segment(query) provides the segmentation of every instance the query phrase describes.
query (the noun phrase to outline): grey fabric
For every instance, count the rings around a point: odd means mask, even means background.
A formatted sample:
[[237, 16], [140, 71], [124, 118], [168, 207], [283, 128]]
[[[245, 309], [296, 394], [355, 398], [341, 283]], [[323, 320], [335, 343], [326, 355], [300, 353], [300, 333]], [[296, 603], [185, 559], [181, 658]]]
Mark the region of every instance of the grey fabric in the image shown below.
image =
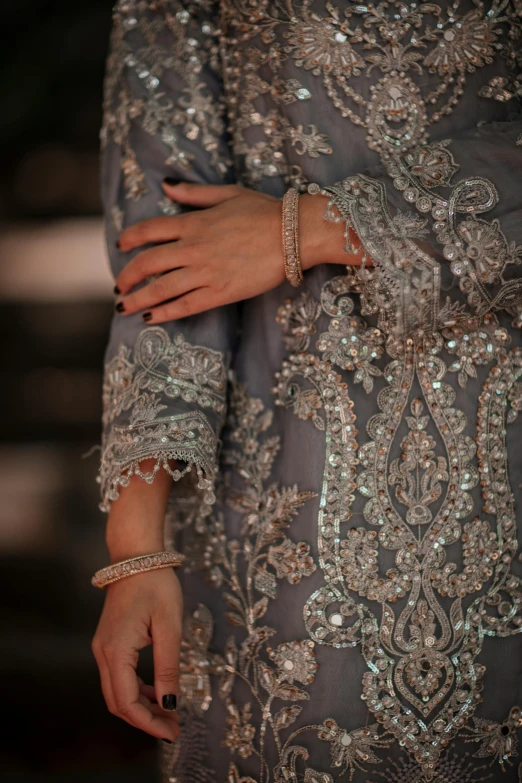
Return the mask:
[[[187, 612], [181, 682], [182, 739], [176, 746], [162, 749], [165, 781], [368, 783], [514, 781], [520, 780], [521, 630], [520, 493], [521, 326], [522, 162], [520, 103], [520, 7], [516, 2], [357, 6], [344, 2], [142, 2], [125, 0], [116, 7], [113, 45], [107, 72], [103, 178], [109, 252], [114, 274], [130, 259], [114, 246], [120, 227], [173, 210], [159, 187], [164, 176], [214, 183], [235, 181], [280, 197], [289, 185], [329, 195], [330, 214], [356, 229], [374, 265], [359, 271], [325, 264], [308, 271], [301, 291], [283, 285], [258, 298], [160, 327], [145, 327], [140, 316], [115, 317], [107, 351], [104, 446], [101, 474], [106, 508], [144, 456], [177, 457], [192, 470], [173, 485], [168, 534], [186, 553], [189, 567], [182, 575]], [[434, 115], [454, 95], [447, 113]]]

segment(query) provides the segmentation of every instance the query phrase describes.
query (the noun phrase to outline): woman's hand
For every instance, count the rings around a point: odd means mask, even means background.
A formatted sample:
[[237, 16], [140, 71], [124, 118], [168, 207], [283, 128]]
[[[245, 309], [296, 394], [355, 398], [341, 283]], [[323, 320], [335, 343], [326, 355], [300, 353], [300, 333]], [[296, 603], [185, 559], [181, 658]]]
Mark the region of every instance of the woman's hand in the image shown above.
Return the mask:
[[[152, 324], [173, 320], [261, 294], [281, 284], [285, 280], [281, 233], [282, 206], [280, 200], [272, 196], [235, 185], [203, 185], [188, 183], [168, 184], [163, 186], [168, 197], [180, 203], [201, 208], [195, 211], [170, 217], [158, 217], [140, 222], [124, 230], [119, 239], [119, 250], [126, 252], [147, 245], [156, 245], [139, 253], [118, 276], [116, 291], [121, 295], [115, 308], [124, 315], [144, 310], [143, 317], [147, 323]], [[300, 197], [299, 214], [299, 235], [302, 266], [307, 269], [319, 263], [360, 264], [360, 256], [349, 256], [342, 250], [344, 243], [344, 225], [323, 220], [326, 197], [304, 194]], [[138, 284], [155, 275], [159, 276], [138, 290], [132, 291]]]
[[[99, 668], [104, 698], [111, 713], [157, 738], [172, 742], [179, 734], [175, 700], [178, 690], [182, 616], [182, 595], [178, 580], [172, 568], [148, 572], [125, 578], [108, 586], [105, 604], [93, 642], [92, 647]], [[136, 673], [140, 649], [153, 644], [155, 687], [144, 685]]]
[[[182, 631], [183, 602], [180, 584], [173, 569], [159, 569], [127, 577], [107, 586], [103, 611], [91, 646], [99, 668], [103, 694], [110, 712], [151, 735], [171, 742], [178, 735], [177, 716], [174, 711], [179, 681], [179, 661]], [[166, 471], [160, 470], [151, 485], [135, 475], [130, 477], [128, 485], [121, 488], [119, 498], [113, 502], [107, 521], [106, 540], [112, 564], [136, 556], [150, 554], [164, 549], [164, 520], [172, 479]], [[136, 672], [140, 650], [153, 644], [155, 687], [142, 684]], [[153, 471], [155, 459], [142, 460], [140, 467], [145, 472]], [[169, 461], [172, 470], [176, 465], [174, 461]]]

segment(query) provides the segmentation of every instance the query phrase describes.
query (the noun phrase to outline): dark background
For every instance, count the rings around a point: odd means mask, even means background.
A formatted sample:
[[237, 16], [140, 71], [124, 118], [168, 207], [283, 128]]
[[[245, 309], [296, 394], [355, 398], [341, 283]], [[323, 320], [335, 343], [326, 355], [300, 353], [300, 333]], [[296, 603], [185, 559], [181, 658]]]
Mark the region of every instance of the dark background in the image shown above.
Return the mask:
[[101, 119], [102, 82], [111, 21], [111, 0], [1, 0], [2, 51], [0, 65], [0, 331], [3, 411], [0, 446], [0, 474], [1, 716], [1, 778], [4, 783], [63, 782], [130, 783], [155, 780], [155, 742], [110, 715], [104, 706], [90, 644], [104, 596], [89, 585], [92, 572], [107, 562], [96, 475], [99, 454], [81, 458], [100, 438], [101, 367], [112, 307], [112, 284], [105, 255], [98, 181], [98, 135]]

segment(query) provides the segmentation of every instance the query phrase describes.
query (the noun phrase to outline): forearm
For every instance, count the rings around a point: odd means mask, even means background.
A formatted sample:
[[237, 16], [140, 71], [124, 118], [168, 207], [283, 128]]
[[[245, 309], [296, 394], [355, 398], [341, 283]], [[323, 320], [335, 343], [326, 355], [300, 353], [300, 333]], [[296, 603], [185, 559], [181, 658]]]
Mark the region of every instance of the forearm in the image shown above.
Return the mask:
[[[165, 470], [159, 470], [153, 483], [149, 484], [136, 475], [131, 476], [129, 486], [120, 488], [120, 497], [113, 502], [108, 516], [106, 530], [106, 541], [112, 563], [132, 557], [164, 550], [164, 521], [172, 478]], [[144, 471], [153, 469], [155, 459], [143, 460], [142, 467]]]

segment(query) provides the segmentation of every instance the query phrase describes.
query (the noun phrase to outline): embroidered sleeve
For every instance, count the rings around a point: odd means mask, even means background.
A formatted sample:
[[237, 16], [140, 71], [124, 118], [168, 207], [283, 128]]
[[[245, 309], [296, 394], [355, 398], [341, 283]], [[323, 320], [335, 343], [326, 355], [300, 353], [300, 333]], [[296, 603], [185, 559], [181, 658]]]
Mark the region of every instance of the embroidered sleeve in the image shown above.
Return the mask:
[[[362, 267], [355, 279], [360, 293], [363, 314], [378, 313], [380, 326], [388, 333], [408, 334], [416, 330], [437, 330], [488, 312], [505, 309], [519, 319], [522, 311], [522, 148], [516, 144], [522, 129], [522, 120], [518, 118], [510, 122], [486, 124], [469, 130], [451, 139], [435, 141], [394, 155], [383, 156], [381, 168], [372, 176], [356, 175], [321, 190], [330, 197], [325, 217], [330, 220], [341, 219], [356, 232], [371, 263]], [[320, 189], [312, 184], [309, 191], [316, 192]]]
[[[115, 277], [134, 255], [117, 250], [117, 236], [124, 227], [150, 217], [175, 214], [177, 207], [165, 198], [160, 185], [166, 176], [198, 182], [232, 182], [223, 110], [214, 4], [153, 0], [127, 0], [117, 3], [106, 77], [102, 139], [102, 187], [110, 263]], [[106, 353], [103, 402], [104, 410], [101, 469], [102, 510], [108, 510], [120, 487], [127, 485], [132, 474], [137, 474], [150, 483], [162, 467], [177, 480], [173, 492], [196, 500], [199, 515], [207, 513], [214, 499], [213, 491], [219, 435], [225, 417], [226, 374], [237, 328], [235, 307], [221, 308], [159, 327], [145, 327], [140, 313], [128, 316], [115, 314]], [[155, 458], [155, 466], [149, 473], [142, 470], [143, 459]], [[176, 469], [169, 468], [169, 460], [176, 460]]]

